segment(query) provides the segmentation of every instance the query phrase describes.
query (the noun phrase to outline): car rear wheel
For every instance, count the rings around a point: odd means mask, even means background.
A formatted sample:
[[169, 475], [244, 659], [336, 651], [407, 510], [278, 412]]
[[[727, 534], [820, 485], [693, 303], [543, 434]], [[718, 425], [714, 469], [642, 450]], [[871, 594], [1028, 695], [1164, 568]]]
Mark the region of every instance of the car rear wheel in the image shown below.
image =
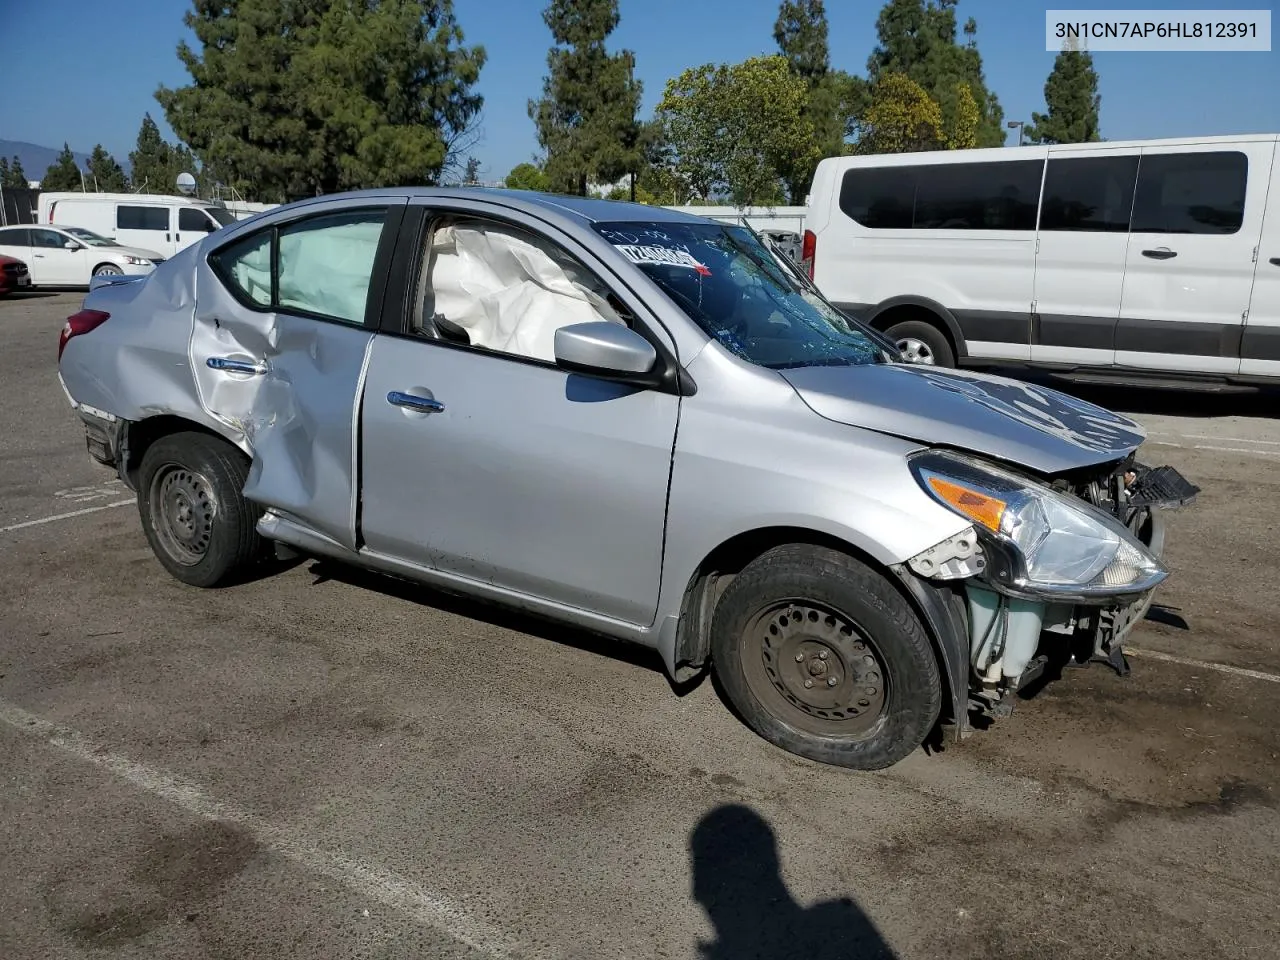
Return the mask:
[[715, 673], [730, 701], [750, 728], [777, 747], [815, 761], [862, 770], [880, 769], [894, 764], [919, 747], [937, 721], [941, 708], [941, 683], [937, 661], [925, 630], [905, 599], [885, 577], [850, 556], [828, 548], [806, 545], [789, 545], [772, 549], [751, 563], [733, 580], [718, 604], [712, 624], [712, 654]]
[[243, 453], [223, 440], [199, 433], [185, 432], [160, 438], [145, 451], [139, 471], [138, 503], [144, 531], [156, 557], [170, 574], [185, 584], [208, 588], [224, 584], [253, 564], [262, 555], [262, 541], [255, 528], [260, 511], [242, 497], [250, 463]]
[[104, 263], [95, 268], [94, 273], [95, 276], [110, 275], [122, 275], [123, 271], [118, 265], [111, 263]]
[[955, 367], [954, 352], [944, 333], [931, 323], [917, 320], [911, 320], [896, 324], [886, 330], [886, 335], [894, 341], [908, 362], [947, 367]]

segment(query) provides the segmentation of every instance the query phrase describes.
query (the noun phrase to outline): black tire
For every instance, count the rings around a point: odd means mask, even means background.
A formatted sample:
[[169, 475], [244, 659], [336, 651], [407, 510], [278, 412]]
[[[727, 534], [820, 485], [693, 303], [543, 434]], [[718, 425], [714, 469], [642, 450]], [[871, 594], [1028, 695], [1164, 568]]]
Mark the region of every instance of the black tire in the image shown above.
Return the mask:
[[715, 674], [729, 699], [748, 726], [765, 739], [784, 750], [815, 761], [861, 770], [881, 769], [893, 765], [918, 748], [938, 721], [942, 698], [938, 663], [926, 632], [906, 600], [885, 577], [850, 556], [828, 548], [798, 544], [773, 548], [749, 564], [729, 585], [716, 608], [712, 625], [712, 655]]
[[241, 495], [250, 469], [248, 458], [230, 443], [203, 433], [183, 432], [162, 437], [145, 450], [138, 476], [138, 505], [144, 532], [158, 560], [173, 577], [189, 585], [208, 588], [225, 584], [254, 564], [263, 554], [263, 542], [255, 527], [261, 511]]
[[897, 323], [885, 331], [886, 335], [901, 347], [905, 341], [914, 341], [922, 346], [932, 358], [933, 365], [945, 367], [955, 367], [955, 355], [947, 337], [943, 331], [930, 322], [918, 320], [911, 320]]
[[123, 275], [123, 270], [118, 266], [112, 263], [104, 263], [97, 266], [93, 272], [93, 276], [112, 275]]

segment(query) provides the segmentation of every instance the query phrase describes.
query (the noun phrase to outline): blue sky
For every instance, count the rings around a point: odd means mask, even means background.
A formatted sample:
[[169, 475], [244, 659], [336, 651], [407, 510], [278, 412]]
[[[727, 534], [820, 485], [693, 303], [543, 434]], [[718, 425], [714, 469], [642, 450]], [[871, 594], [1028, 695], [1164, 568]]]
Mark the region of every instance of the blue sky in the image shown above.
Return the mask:
[[[167, 137], [173, 138], [152, 95], [159, 84], [179, 85], [188, 78], [174, 50], [187, 31], [181, 20], [188, 0], [130, 0], [126, 4], [69, 0], [1, 0], [5, 36], [0, 57], [0, 138], [89, 151], [99, 141], [122, 161], [132, 147], [144, 112], [150, 111]], [[1274, 51], [1265, 53], [1094, 53], [1101, 81], [1103, 137], [1117, 139], [1280, 131], [1280, 45], [1273, 34]], [[476, 150], [485, 179], [497, 179], [538, 150], [525, 102], [539, 93], [550, 36], [540, 17], [545, 0], [455, 0], [455, 8], [468, 42], [484, 44], [489, 58], [479, 84], [486, 100], [481, 141]], [[660, 97], [665, 81], [687, 67], [706, 62], [731, 62], [774, 50], [772, 30], [777, 0], [621, 0], [621, 23], [611, 41], [636, 53], [646, 116]], [[959, 0], [958, 20], [975, 16], [988, 84], [998, 95], [1009, 119], [1030, 119], [1031, 110], [1043, 110], [1043, 85], [1055, 55], [1044, 50], [1044, 12], [1047, 8], [1150, 9], [1268, 8], [1273, 0], [1184, 3], [1030, 3], [1023, 0]], [[874, 24], [881, 0], [827, 0], [833, 65], [861, 74], [876, 40]]]

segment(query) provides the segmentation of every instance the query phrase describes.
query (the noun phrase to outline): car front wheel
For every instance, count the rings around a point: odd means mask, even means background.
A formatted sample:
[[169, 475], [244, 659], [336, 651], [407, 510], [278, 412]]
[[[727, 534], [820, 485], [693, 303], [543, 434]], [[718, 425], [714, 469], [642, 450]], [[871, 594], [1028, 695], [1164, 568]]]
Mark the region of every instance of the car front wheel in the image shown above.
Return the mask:
[[225, 441], [202, 433], [184, 432], [160, 438], [146, 450], [139, 469], [138, 504], [144, 532], [157, 558], [170, 574], [185, 584], [208, 588], [224, 584], [253, 564], [262, 554], [262, 541], [255, 528], [260, 511], [242, 497], [242, 491], [248, 476], [249, 461], [243, 453]]
[[938, 719], [941, 708], [941, 684], [937, 660], [926, 632], [906, 600], [885, 577], [848, 555], [823, 547], [791, 544], [770, 550], [751, 563], [732, 581], [717, 606], [712, 626], [712, 651], [714, 670], [727, 696], [750, 728], [774, 745], [810, 760], [862, 770], [881, 769], [901, 760], [920, 746]]

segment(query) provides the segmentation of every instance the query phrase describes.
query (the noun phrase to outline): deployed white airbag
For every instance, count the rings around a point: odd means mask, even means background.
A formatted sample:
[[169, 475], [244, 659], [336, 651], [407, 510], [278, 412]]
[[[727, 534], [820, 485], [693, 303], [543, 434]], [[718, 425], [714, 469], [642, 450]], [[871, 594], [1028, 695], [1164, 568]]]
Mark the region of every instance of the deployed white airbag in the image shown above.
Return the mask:
[[352, 222], [336, 224], [329, 218], [296, 228], [286, 228], [281, 231], [279, 242], [279, 304], [283, 307], [293, 307], [359, 324], [364, 322], [368, 289], [383, 225], [383, 215], [363, 212]]
[[554, 335], [557, 328], [578, 323], [605, 321], [624, 324], [605, 300], [598, 281], [564, 257], [553, 257], [547, 250], [518, 233], [492, 224], [447, 225], [434, 231], [431, 253], [431, 310], [453, 324], [464, 329], [473, 345], [554, 362]]

